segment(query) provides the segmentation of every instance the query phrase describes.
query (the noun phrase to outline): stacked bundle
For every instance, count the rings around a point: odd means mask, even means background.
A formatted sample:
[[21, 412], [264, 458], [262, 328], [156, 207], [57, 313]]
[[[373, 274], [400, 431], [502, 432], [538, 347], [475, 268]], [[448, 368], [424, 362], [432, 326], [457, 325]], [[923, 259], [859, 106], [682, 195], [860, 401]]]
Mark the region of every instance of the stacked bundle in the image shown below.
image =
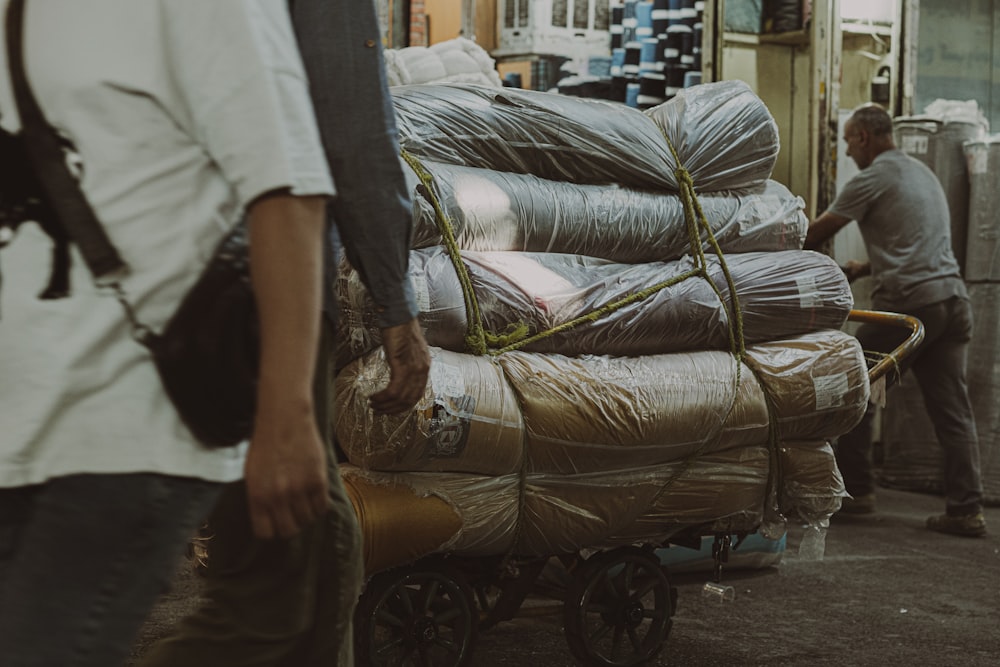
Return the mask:
[[[797, 511], [810, 521], [823, 522], [839, 505], [842, 486], [826, 439], [850, 430], [866, 409], [869, 391], [866, 364], [855, 339], [838, 332], [852, 305], [850, 288], [829, 259], [800, 249], [806, 226], [800, 202], [768, 179], [778, 146], [772, 117], [743, 83], [728, 82], [696, 87], [647, 114], [581, 98], [463, 86], [403, 88], [394, 93], [404, 149], [420, 178], [414, 214], [417, 230], [410, 271], [422, 304], [421, 321], [434, 348], [430, 383], [413, 413], [385, 418], [371, 414], [365, 398], [388, 379], [371, 320], [372, 308], [349, 270], [338, 283], [344, 327], [336, 387], [338, 441], [351, 463], [342, 469], [365, 532], [367, 567], [373, 572], [430, 553], [545, 555], [602, 545], [664, 540], [686, 527], [721, 532], [760, 527], [767, 511]], [[678, 162], [694, 177], [708, 218], [701, 229], [686, 223], [687, 179]], [[706, 258], [710, 229], [729, 256]], [[450, 219], [436, 239], [429, 226], [432, 211]], [[478, 342], [489, 354], [467, 352]]]

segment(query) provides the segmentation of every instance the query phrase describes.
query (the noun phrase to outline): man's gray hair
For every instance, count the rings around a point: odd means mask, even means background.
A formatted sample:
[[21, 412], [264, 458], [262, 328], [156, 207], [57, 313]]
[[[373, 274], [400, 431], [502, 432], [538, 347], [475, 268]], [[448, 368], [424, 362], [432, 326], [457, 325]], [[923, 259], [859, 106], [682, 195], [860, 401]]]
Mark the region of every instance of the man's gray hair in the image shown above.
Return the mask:
[[893, 131], [893, 124], [892, 119], [888, 113], [880, 106], [876, 104], [870, 103], [857, 108], [852, 114], [851, 119], [859, 128], [863, 129], [873, 136], [891, 136]]

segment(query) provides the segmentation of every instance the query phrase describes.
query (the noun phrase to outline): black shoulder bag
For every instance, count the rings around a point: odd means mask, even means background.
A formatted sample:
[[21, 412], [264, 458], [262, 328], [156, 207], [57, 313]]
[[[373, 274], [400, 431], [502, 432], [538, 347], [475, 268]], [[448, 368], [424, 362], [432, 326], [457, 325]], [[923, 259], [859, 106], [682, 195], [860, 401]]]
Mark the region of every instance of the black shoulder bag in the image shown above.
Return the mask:
[[130, 271], [106, 234], [66, 163], [58, 132], [47, 122], [28, 84], [23, 61], [23, 24], [24, 0], [11, 0], [5, 21], [12, 83], [22, 126], [23, 145], [45, 197], [70, 241], [78, 246], [98, 288], [107, 290], [119, 300], [131, 325], [134, 339], [149, 349], [166, 392], [184, 422], [196, 438], [208, 447], [229, 447], [249, 438], [252, 432], [258, 372], [259, 343], [256, 307], [249, 277], [247, 230], [242, 223], [222, 241], [214, 256], [161, 333], [155, 333], [138, 320], [120, 281]]

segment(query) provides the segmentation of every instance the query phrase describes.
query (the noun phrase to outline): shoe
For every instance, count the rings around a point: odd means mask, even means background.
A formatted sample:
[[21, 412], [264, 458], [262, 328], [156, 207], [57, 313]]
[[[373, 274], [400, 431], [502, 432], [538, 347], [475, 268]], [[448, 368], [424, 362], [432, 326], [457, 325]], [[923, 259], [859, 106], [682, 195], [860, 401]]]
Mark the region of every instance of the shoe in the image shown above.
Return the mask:
[[845, 497], [841, 499], [842, 501], [840, 512], [847, 514], [873, 514], [876, 510], [876, 498], [875, 493], [869, 493], [860, 495], [853, 497]]
[[944, 533], [969, 537], [980, 537], [986, 535], [986, 522], [982, 512], [974, 514], [955, 516], [945, 514], [929, 517], [926, 522], [926, 527], [931, 530]]

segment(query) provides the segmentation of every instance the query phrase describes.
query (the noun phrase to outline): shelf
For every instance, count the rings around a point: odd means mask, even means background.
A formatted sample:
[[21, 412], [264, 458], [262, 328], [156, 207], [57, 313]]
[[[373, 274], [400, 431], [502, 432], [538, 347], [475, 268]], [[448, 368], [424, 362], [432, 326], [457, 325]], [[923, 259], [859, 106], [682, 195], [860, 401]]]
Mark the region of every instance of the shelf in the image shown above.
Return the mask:
[[723, 42], [731, 44], [745, 44], [750, 45], [771, 44], [793, 46], [807, 45], [811, 39], [808, 30], [798, 30], [781, 33], [772, 33], [762, 34], [727, 32], [723, 33]]
[[868, 23], [854, 23], [844, 22], [841, 27], [843, 33], [857, 35], [866, 35], [882, 37], [892, 37], [892, 27], [883, 25], [876, 25]]

